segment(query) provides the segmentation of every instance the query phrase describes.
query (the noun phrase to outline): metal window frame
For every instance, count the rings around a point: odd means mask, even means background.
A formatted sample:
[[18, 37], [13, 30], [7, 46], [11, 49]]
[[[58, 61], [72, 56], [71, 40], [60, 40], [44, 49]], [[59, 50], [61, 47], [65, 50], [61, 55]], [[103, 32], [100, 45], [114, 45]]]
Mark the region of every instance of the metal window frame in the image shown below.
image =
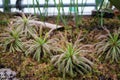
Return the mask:
[[[6, 9], [6, 7], [4, 3], [5, 0], [1, 0], [4, 2], [2, 3], [4, 4], [0, 5], [0, 8], [3, 8], [3, 11], [6, 12], [7, 11], [8, 12], [12, 11], [11, 10], [11, 8], [16, 8], [15, 4], [10, 4], [10, 1], [11, 0], [8, 0], [9, 2], [7, 5], [9, 5], [7, 7], [9, 8], [8, 11]], [[22, 6], [21, 6], [24, 10], [24, 8], [32, 8], [34, 7], [39, 8], [37, 7], [43, 8], [44, 6], [44, 4], [37, 5], [36, 3], [36, 5], [30, 4], [22, 4]], [[87, 7], [95, 7], [97, 5], [94, 3], [86, 3], [84, 6]], [[63, 4], [63, 7], [68, 7], [73, 6], [75, 5], [67, 4]], [[56, 7], [56, 5], [54, 4], [48, 4], [48, 7]], [[80, 4], [79, 2], [78, 7], [82, 7], [83, 5], [84, 4]], [[28, 7], [28, 6], [29, 6], [30, 7]]]

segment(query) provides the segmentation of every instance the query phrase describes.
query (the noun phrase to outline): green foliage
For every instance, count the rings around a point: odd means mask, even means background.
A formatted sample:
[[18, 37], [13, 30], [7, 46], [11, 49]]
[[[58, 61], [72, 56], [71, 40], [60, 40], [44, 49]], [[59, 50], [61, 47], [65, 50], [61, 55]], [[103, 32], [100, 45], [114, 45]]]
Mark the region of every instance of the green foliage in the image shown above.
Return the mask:
[[27, 49], [25, 53], [26, 55], [31, 54], [33, 55], [33, 58], [37, 60], [38, 61], [40, 61], [44, 56], [44, 58], [52, 55], [52, 51], [51, 53], [52, 47], [52, 43], [54, 43], [54, 39], [48, 39], [49, 35], [47, 32], [43, 38], [42, 33], [41, 33], [39, 37], [35, 34], [31, 34], [34, 39], [32, 39], [26, 42], [25, 44], [28, 49]]
[[9, 6], [8, 6], [10, 2], [10, 0], [3, 0], [4, 10], [4, 12], [9, 12], [10, 10]]
[[9, 21], [5, 20], [1, 20], [0, 23], [0, 25], [7, 25]]
[[92, 71], [92, 66], [91, 68], [92, 63], [91, 61], [84, 57], [84, 55], [85, 51], [81, 49], [82, 47], [77, 46], [79, 45], [78, 42], [79, 42], [78, 40], [75, 44], [69, 43], [67, 42], [63, 48], [61, 47], [60, 46], [58, 50], [62, 53], [54, 56], [53, 55], [51, 62], [55, 65], [53, 66], [57, 67], [59, 72], [63, 74], [63, 78], [67, 77], [65, 76], [67, 75], [71, 75], [69, 76], [74, 77], [79, 73], [81, 75], [83, 75]]
[[20, 33], [15, 30], [11, 30], [7, 33], [2, 34], [4, 35], [4, 36], [2, 40], [2, 41], [5, 51], [13, 52], [17, 51], [22, 52], [24, 51], [23, 45], [20, 38]]
[[113, 6], [114, 5], [119, 11], [120, 9], [120, 5], [119, 4], [120, 0], [109, 0]]
[[114, 63], [118, 63], [120, 60], [120, 44], [119, 33], [118, 32], [111, 34], [107, 29], [108, 33], [108, 37], [107, 35], [105, 39], [102, 39], [102, 41], [97, 43], [95, 48], [96, 48], [98, 58], [102, 59], [103, 62], [105, 60], [107, 62]]
[[26, 36], [30, 36], [30, 32], [35, 32], [35, 28], [32, 26], [36, 26], [34, 25], [36, 24], [30, 23], [30, 20], [34, 20], [35, 18], [30, 16], [26, 17], [28, 16], [25, 16], [25, 14], [22, 14], [22, 17], [17, 17], [12, 21], [14, 21], [13, 26], [15, 27], [16, 31], [18, 31], [25, 35]]
[[[45, 18], [39, 6], [40, 4], [39, 0], [34, 0], [33, 3], [35, 1], [36, 2], [38, 11], [40, 15], [42, 21], [44, 21]], [[34, 3], [33, 4], [34, 6]], [[46, 6], [46, 5], [45, 4], [45, 6]], [[34, 11], [35, 11], [35, 10], [34, 9]]]
[[104, 9], [102, 10], [107, 9], [109, 10], [111, 3], [107, 0], [95, 0], [96, 6], [95, 5], [96, 9], [97, 10], [99, 10]]
[[98, 6], [100, 5], [101, 1], [102, 0], [95, 0], [96, 6], [96, 10], [98, 10]]
[[[102, 7], [103, 6], [104, 0], [95, 0], [95, 3], [96, 3], [96, 10], [100, 10]], [[100, 6], [100, 7], [99, 6]], [[99, 7], [99, 8], [98, 7]]]

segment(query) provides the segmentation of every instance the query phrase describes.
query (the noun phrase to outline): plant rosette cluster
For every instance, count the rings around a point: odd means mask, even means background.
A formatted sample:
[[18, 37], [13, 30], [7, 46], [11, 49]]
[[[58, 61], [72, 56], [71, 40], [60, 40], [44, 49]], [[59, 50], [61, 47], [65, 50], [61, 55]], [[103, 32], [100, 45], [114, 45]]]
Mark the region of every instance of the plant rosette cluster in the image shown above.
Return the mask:
[[24, 48], [22, 43], [22, 39], [23, 39], [21, 35], [19, 34], [21, 33], [13, 29], [9, 28], [7, 28], [7, 32], [0, 35], [2, 36], [1, 43], [2, 44], [4, 48], [4, 52], [9, 51], [7, 52], [13, 53], [17, 51], [20, 52], [24, 52]]
[[45, 58], [49, 57], [49, 59], [51, 55], [52, 57], [53, 53], [52, 52], [54, 48], [54, 43], [55, 45], [56, 41], [55, 39], [50, 39], [49, 38], [48, 39], [49, 35], [47, 32], [44, 37], [42, 35], [38, 36], [35, 34], [31, 34], [33, 38], [33, 39], [28, 40], [30, 41], [25, 42], [25, 45], [27, 49], [25, 52], [25, 55], [29, 55], [29, 54], [33, 55], [33, 58], [37, 60], [38, 61], [39, 61], [43, 58]]
[[[82, 75], [92, 72], [92, 68], [93, 64], [90, 60], [85, 57], [85, 55], [87, 51], [82, 49], [83, 46], [78, 45], [80, 44], [79, 41], [81, 40], [77, 40], [74, 44], [69, 42], [66, 40], [60, 39], [62, 40], [62, 43], [58, 44], [58, 45], [57, 49], [60, 54], [53, 56], [51, 60], [51, 63], [54, 64], [55, 68], [56, 66], [58, 70], [61, 74], [62, 72], [63, 78], [67, 77], [65, 76], [68, 75], [72, 77], [74, 77], [80, 74], [81, 75]], [[63, 38], [65, 39], [65, 37]]]
[[110, 31], [106, 29], [104, 30], [108, 32], [108, 36], [107, 34], [106, 37], [99, 42], [97, 43], [95, 48], [96, 50], [97, 56], [101, 61], [111, 63], [119, 63], [120, 61], [120, 41], [119, 34], [120, 36], [119, 30], [113, 33], [110, 33]]
[[[43, 35], [42, 27], [40, 25], [40, 28], [38, 29], [40, 29], [38, 34], [36, 34], [37, 31], [35, 27], [31, 25], [35, 25], [34, 23], [30, 25], [29, 21], [29, 17], [27, 18], [23, 13], [22, 17], [18, 17], [18, 21], [13, 22], [13, 24], [9, 24], [9, 27], [7, 31], [6, 32], [6, 33], [1, 34], [1, 35], [3, 39], [1, 39], [1, 42], [4, 47], [6, 53], [6, 51], [9, 51], [11, 53], [17, 52], [21, 52], [25, 53], [25, 55], [31, 54], [33, 55], [33, 59], [34, 58], [38, 61], [40, 61], [42, 57], [44, 57], [49, 54], [51, 55], [52, 54], [51, 52], [53, 47], [51, 46], [55, 44], [53, 43], [56, 43], [56, 40], [54, 39], [49, 39], [49, 35], [51, 31], [50, 29], [50, 32], [46, 33]], [[31, 37], [27, 38], [28, 36], [32, 36]], [[29, 35], [27, 34], [28, 32], [29, 34]]]
[[38, 19], [36, 18], [31, 16], [31, 15], [27, 17], [25, 14], [22, 14], [20, 18], [19, 16], [14, 19], [12, 19], [14, 28], [15, 28], [15, 30], [19, 32], [19, 31], [24, 35], [27, 37], [28, 37], [32, 36], [30, 34], [30, 32], [35, 33], [37, 28], [36, 26], [38, 26], [36, 24], [31, 22], [31, 19], [33, 21]]

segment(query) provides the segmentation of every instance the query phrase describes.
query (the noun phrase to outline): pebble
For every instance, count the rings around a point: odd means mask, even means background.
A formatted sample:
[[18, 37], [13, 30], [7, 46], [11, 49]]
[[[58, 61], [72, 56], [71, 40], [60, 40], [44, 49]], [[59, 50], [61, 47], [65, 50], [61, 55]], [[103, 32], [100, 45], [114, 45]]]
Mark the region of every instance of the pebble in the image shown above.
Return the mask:
[[12, 69], [5, 68], [1, 68], [0, 71], [0, 80], [18, 80], [16, 77], [16, 72], [11, 70]]

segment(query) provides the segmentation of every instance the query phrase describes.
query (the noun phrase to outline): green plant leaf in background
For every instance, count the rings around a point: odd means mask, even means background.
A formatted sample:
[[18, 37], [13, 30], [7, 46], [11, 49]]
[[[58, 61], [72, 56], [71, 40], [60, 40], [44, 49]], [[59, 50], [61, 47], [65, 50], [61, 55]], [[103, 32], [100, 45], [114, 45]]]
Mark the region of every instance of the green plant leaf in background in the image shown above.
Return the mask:
[[115, 6], [119, 11], [120, 9], [120, 0], [109, 0], [111, 4]]
[[8, 5], [9, 5], [10, 1], [11, 0], [3, 0], [4, 10], [4, 12], [10, 12], [10, 9]]
[[98, 10], [98, 6], [101, 4], [102, 0], [95, 0], [96, 6], [95, 5], [96, 10]]

